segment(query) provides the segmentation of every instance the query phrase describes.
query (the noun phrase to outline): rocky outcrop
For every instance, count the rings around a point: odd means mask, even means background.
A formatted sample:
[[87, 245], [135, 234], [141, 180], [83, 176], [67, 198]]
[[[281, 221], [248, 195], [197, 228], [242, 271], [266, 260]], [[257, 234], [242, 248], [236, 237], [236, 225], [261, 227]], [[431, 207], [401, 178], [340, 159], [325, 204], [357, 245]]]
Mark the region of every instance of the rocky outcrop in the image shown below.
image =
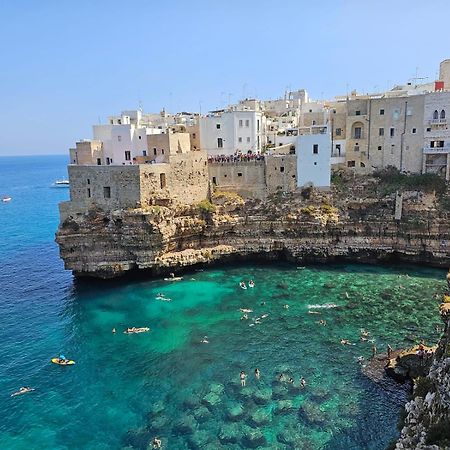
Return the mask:
[[415, 380], [414, 398], [406, 404], [405, 409], [407, 414], [404, 426], [401, 432], [401, 436], [395, 447], [396, 450], [433, 450], [450, 449], [450, 312], [449, 303], [444, 303], [441, 309], [441, 315], [445, 323], [445, 331], [436, 351], [434, 359], [427, 377], [420, 377]]
[[145, 270], [151, 275], [173, 272], [198, 264], [205, 265], [221, 261], [282, 258], [300, 263], [319, 262], [343, 259], [365, 262], [400, 260], [443, 266], [450, 266], [450, 220], [448, 214], [437, 209], [433, 194], [404, 196], [401, 220], [395, 220], [395, 194], [379, 198], [367, 186], [363, 190], [354, 189], [345, 193], [335, 191], [328, 193], [312, 192], [306, 197], [304, 193], [273, 196], [266, 201], [244, 201], [235, 194], [215, 196], [212, 204], [202, 202], [200, 206], [162, 206], [105, 212], [99, 209], [74, 213], [61, 223], [56, 237], [66, 268], [72, 270], [76, 276], [113, 277], [138, 269]]

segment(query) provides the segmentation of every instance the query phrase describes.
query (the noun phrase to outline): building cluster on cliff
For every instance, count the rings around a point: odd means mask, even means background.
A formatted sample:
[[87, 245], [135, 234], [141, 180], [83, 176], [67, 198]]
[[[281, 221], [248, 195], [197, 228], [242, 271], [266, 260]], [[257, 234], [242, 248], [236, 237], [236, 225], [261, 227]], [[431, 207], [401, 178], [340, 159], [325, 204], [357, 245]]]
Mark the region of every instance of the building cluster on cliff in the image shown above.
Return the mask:
[[440, 64], [439, 80], [423, 84], [415, 84], [416, 79], [385, 92], [362, 95], [355, 92], [327, 101], [312, 101], [305, 90], [286, 92], [283, 98], [272, 100], [245, 99], [222, 110], [212, 111], [205, 115], [183, 112], [175, 114], [145, 114], [140, 110], [124, 111], [120, 116], [110, 117], [107, 124], [93, 125], [93, 140], [80, 140], [70, 152], [69, 174], [71, 190], [70, 210], [85, 210], [92, 204], [111, 209], [174, 201], [194, 203], [204, 199], [212, 189], [235, 191], [246, 197], [262, 198], [274, 192], [289, 192], [308, 185], [324, 188], [330, 187], [330, 171], [338, 168], [365, 174], [392, 165], [402, 172], [421, 173], [437, 173], [450, 180], [450, 134], [447, 117], [450, 113], [450, 59]]

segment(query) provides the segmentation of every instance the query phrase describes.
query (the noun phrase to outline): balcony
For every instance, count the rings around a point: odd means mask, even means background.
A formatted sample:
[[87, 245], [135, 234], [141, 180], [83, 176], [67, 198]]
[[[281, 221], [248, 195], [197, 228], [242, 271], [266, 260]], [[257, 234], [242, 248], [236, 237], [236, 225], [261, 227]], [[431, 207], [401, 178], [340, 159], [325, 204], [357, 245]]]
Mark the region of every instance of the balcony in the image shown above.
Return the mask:
[[426, 154], [443, 154], [450, 153], [450, 145], [447, 145], [443, 147], [433, 147], [435, 148], [428, 147], [424, 147], [423, 149], [423, 153]]
[[432, 119], [428, 121], [429, 125], [446, 125], [447, 123], [447, 119], [445, 118], [441, 119]]

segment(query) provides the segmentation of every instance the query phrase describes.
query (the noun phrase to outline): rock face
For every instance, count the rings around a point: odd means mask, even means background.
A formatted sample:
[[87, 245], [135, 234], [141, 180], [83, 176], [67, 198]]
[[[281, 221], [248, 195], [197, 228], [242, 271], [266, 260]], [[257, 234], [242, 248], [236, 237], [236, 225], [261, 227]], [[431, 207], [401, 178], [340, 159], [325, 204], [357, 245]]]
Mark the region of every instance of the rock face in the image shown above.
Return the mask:
[[437, 210], [431, 194], [425, 194], [418, 200], [414, 197], [404, 200], [401, 220], [394, 220], [395, 194], [381, 199], [367, 190], [325, 193], [313, 192], [306, 201], [301, 194], [273, 196], [266, 201], [244, 201], [234, 194], [230, 196], [230, 201], [218, 203], [207, 210], [194, 206], [153, 206], [146, 208], [105, 212], [99, 209], [74, 214], [61, 223], [56, 238], [66, 268], [72, 270], [75, 276], [88, 276], [106, 278], [118, 276], [137, 269], [156, 275], [175, 271], [198, 264], [205, 265], [223, 261], [258, 259], [270, 260], [282, 258], [300, 263], [319, 262], [341, 259], [365, 262], [388, 261], [392, 259], [442, 266], [450, 266], [450, 219], [448, 213]]
[[436, 351], [428, 376], [416, 379], [413, 400], [407, 403], [405, 407], [407, 414], [404, 427], [401, 432], [401, 437], [395, 446], [396, 450], [437, 450], [450, 448], [450, 312], [444, 307], [441, 311], [441, 315], [445, 323], [445, 331]]

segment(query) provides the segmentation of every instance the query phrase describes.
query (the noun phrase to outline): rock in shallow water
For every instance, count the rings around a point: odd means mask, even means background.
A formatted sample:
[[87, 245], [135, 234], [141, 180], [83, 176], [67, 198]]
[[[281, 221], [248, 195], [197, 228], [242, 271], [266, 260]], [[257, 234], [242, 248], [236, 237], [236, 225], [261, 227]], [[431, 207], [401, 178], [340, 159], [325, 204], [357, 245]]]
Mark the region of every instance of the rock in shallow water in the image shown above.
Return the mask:
[[178, 435], [191, 434], [196, 430], [197, 426], [196, 421], [190, 416], [186, 415], [181, 417], [178, 421], [176, 421], [172, 429], [174, 434]]
[[235, 404], [230, 406], [226, 413], [227, 417], [230, 421], [237, 421], [241, 419], [244, 416], [245, 412], [243, 405], [239, 404]]
[[275, 414], [285, 414], [290, 412], [293, 408], [293, 404], [292, 400], [282, 400], [278, 402], [277, 403], [275, 410], [274, 409]]
[[299, 410], [299, 414], [300, 418], [310, 425], [323, 425], [326, 421], [326, 415], [319, 407], [319, 406], [309, 401], [305, 401]]
[[241, 438], [242, 437], [242, 433], [240, 428], [237, 424], [233, 423], [231, 424], [224, 424], [220, 430], [219, 434], [218, 436], [222, 444], [225, 444], [230, 443], [230, 444], [238, 442]]
[[212, 392], [210, 392], [210, 393], [204, 396], [201, 402], [209, 408], [212, 408], [217, 405], [221, 402], [221, 398], [216, 394]]
[[256, 404], [262, 405], [266, 404], [271, 400], [272, 396], [272, 390], [269, 388], [263, 388], [256, 391], [253, 396], [253, 399]]
[[193, 410], [193, 415], [196, 421], [200, 423], [202, 423], [209, 419], [211, 415], [211, 413], [208, 408], [207, 409], [205, 406], [201, 406]]
[[260, 408], [253, 412], [250, 417], [250, 424], [255, 427], [259, 427], [269, 423], [271, 420], [271, 416], [270, 412], [262, 408]]
[[262, 432], [258, 429], [254, 429], [247, 427], [245, 427], [244, 431], [244, 435], [242, 439], [242, 443], [246, 446], [250, 448], [256, 448], [265, 444], [266, 443], [266, 439]]

